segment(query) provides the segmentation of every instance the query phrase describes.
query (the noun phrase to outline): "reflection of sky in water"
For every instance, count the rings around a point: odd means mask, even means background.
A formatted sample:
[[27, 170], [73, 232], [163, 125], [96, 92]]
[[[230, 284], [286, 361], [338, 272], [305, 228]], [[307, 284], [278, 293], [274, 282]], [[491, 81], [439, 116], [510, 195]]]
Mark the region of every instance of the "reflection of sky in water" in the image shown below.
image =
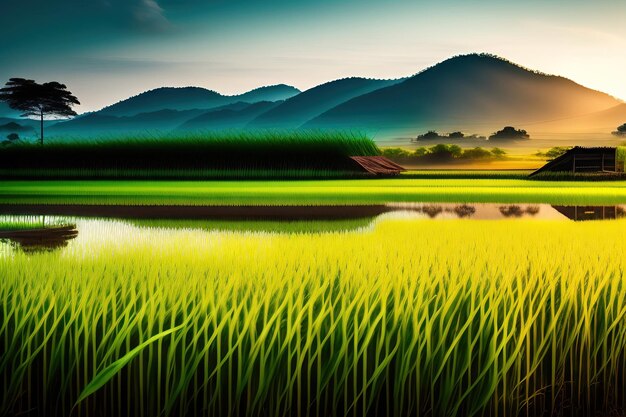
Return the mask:
[[[367, 233], [373, 231], [380, 224], [391, 221], [436, 221], [507, 220], [516, 219], [516, 221], [541, 220], [564, 221], [570, 219], [576, 220], [605, 219], [626, 217], [626, 206], [592, 207], [554, 207], [550, 205], [463, 204], [399, 203], [388, 205], [381, 215], [353, 219], [269, 221], [260, 220], [178, 219], [157, 220], [135, 219], [99, 219], [45, 215], [45, 224], [55, 226], [66, 224], [75, 224], [78, 231], [77, 236], [67, 240], [67, 245], [53, 250], [64, 256], [90, 256], [94, 251], [85, 251], [84, 248], [98, 248], [97, 252], [102, 253], [123, 251], [129, 245], [140, 245], [149, 238], [153, 242], [166, 241], [170, 238], [188, 235], [201, 238], [208, 245], [219, 245], [220, 239], [225, 236], [240, 235], [254, 235], [269, 236], [279, 234]], [[25, 220], [33, 220], [33, 224], [41, 225], [39, 216], [0, 216], [4, 228], [0, 236], [0, 253], [4, 256], [20, 251], [19, 245], [6, 238], [6, 228], [13, 221], [23, 229]]]

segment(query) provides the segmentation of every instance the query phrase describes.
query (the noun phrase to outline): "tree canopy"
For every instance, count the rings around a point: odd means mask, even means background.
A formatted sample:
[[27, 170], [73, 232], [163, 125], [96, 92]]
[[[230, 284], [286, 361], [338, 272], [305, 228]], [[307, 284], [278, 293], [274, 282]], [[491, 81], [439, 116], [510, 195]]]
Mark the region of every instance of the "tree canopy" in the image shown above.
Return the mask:
[[511, 126], [506, 126], [501, 130], [496, 132], [489, 137], [490, 140], [497, 139], [495, 140], [502, 139], [529, 139], [530, 137], [526, 130], [520, 129], [516, 129]]
[[39, 117], [41, 121], [41, 141], [43, 145], [43, 121], [45, 116], [69, 117], [77, 115], [71, 106], [80, 104], [77, 98], [69, 91], [65, 85], [55, 81], [39, 84], [32, 80], [20, 78], [11, 78], [6, 84], [4, 88], [0, 89], [0, 100], [6, 102], [11, 108], [22, 112], [22, 117]]

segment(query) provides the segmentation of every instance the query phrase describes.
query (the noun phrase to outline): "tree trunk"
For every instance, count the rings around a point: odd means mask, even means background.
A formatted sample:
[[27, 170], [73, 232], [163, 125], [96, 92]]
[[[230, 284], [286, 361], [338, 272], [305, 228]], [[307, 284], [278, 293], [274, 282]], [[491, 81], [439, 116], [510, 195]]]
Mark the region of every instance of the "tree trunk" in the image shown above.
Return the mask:
[[40, 110], [40, 124], [41, 136], [40, 138], [41, 142], [41, 146], [43, 146], [44, 140], [44, 125], [43, 114], [43, 110]]

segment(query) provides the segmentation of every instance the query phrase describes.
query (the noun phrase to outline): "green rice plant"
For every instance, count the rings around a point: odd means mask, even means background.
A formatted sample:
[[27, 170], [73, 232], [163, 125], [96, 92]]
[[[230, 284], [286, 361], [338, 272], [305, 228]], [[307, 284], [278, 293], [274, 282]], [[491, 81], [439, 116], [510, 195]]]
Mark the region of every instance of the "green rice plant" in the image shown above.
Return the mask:
[[427, 179], [526, 179], [532, 171], [530, 170], [458, 170], [454, 169], [444, 170], [439, 169], [435, 170], [412, 170], [404, 172], [400, 174], [400, 178]]
[[0, 252], [0, 369], [2, 414], [80, 415], [361, 416], [387, 415], [466, 416], [609, 415], [626, 407], [626, 245], [624, 220], [606, 222], [429, 220], [386, 219], [360, 231], [288, 234], [144, 228], [114, 221], [78, 220], [79, 237], [59, 252], [27, 254], [15, 249]]
[[347, 157], [378, 155], [379, 151], [373, 140], [362, 134], [348, 132], [304, 131], [268, 131], [246, 132], [232, 131], [174, 135], [98, 138], [77, 141], [52, 139], [42, 146], [25, 143], [0, 148], [1, 175], [6, 178], [146, 178], [150, 179], [167, 178], [213, 178], [332, 177], [351, 176], [358, 172], [356, 164]]
[[0, 204], [11, 205], [21, 204], [38, 205], [56, 204], [139, 205], [351, 205], [383, 204], [393, 202], [514, 203], [543, 203], [561, 205], [609, 205], [626, 203], [626, 181], [587, 182], [583, 181], [539, 181], [508, 179], [468, 179], [426, 178], [416, 179], [395, 178], [393, 179], [258, 181], [242, 180], [234, 181], [0, 181]]
[[132, 224], [144, 228], [190, 229], [213, 231], [254, 232], [278, 233], [283, 234], [306, 233], [325, 233], [342, 231], [363, 229], [368, 227], [373, 223], [373, 218], [363, 218], [332, 220], [293, 220], [287, 221], [269, 220], [181, 220], [159, 219], [133, 219], [128, 222]]

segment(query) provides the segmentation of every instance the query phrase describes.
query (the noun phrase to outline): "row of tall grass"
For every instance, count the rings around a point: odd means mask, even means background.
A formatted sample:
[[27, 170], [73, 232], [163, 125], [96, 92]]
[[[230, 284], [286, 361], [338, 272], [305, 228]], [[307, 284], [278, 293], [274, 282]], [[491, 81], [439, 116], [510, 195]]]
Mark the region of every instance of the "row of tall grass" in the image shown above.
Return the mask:
[[339, 176], [355, 171], [356, 165], [347, 157], [378, 155], [379, 151], [374, 142], [366, 135], [348, 132], [308, 131], [268, 131], [248, 132], [224, 131], [177, 135], [167, 135], [152, 137], [125, 137], [74, 141], [68, 140], [52, 140], [41, 146], [25, 143], [0, 147], [0, 174], [6, 178], [156, 178], [169, 178], [280, 177], [282, 173], [289, 177], [316, 177]]
[[61, 252], [29, 255], [9, 249], [1, 253], [0, 319], [0, 366], [2, 413], [40, 415], [293, 416], [462, 416], [613, 415], [624, 411], [626, 378], [626, 246], [624, 221], [576, 223], [541, 221], [466, 221], [388, 220], [360, 232], [288, 235], [134, 228], [120, 223], [79, 223], [80, 236]]
[[[258, 179], [263, 180], [274, 179], [278, 180], [301, 179], [330, 179], [359, 178], [372, 177], [366, 173], [349, 169], [345, 166], [335, 168], [331, 166], [322, 167], [319, 163], [317, 168], [293, 168], [293, 161], [285, 163], [282, 168], [280, 162], [276, 162], [270, 169], [267, 165], [251, 162], [240, 168], [225, 168], [221, 169], [207, 168], [114, 168], [26, 168], [0, 169], [0, 178], [8, 180], [14, 179], [19, 180], [79, 180], [83, 179], [96, 180], [148, 180], [152, 181], [165, 180], [227, 180]], [[314, 162], [307, 165], [316, 165]]]

